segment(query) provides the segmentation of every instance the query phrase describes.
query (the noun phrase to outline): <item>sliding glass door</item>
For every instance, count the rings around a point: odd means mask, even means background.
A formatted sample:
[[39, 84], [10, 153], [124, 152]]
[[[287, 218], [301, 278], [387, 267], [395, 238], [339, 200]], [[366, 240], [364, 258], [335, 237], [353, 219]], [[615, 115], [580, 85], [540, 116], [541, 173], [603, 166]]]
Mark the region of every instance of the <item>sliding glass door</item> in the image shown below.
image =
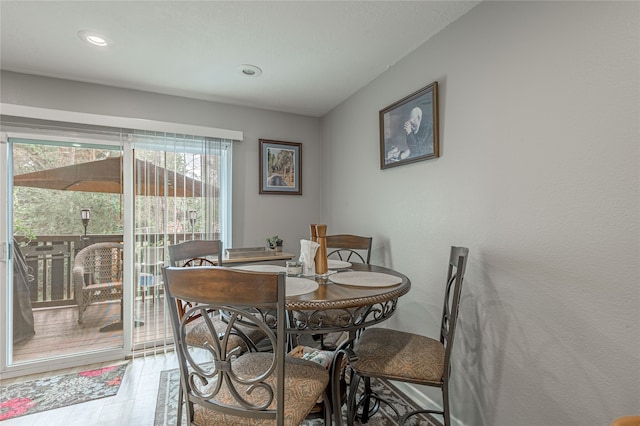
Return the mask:
[[86, 131], [43, 128], [31, 134], [21, 130], [5, 134], [6, 149], [0, 158], [6, 165], [6, 212], [10, 251], [3, 277], [8, 277], [2, 300], [4, 348], [2, 360], [7, 369], [36, 364], [57, 367], [164, 350], [173, 343], [165, 303], [161, 268], [169, 263], [166, 246], [190, 239], [222, 239], [226, 246], [231, 240], [231, 141], [173, 134], [112, 129]]
[[[79, 254], [86, 248], [109, 242], [123, 244], [123, 225], [122, 168], [123, 148], [118, 136], [99, 140], [46, 137], [40, 134], [8, 138], [8, 161], [12, 176], [9, 194], [9, 213], [11, 228], [11, 256], [10, 285], [6, 308], [11, 326], [8, 331], [9, 365], [67, 357], [76, 354], [123, 349], [122, 316], [123, 250], [103, 250], [99, 257], [90, 258], [94, 265], [79, 264]], [[107, 274], [109, 282], [114, 282], [113, 287], [107, 287]]]

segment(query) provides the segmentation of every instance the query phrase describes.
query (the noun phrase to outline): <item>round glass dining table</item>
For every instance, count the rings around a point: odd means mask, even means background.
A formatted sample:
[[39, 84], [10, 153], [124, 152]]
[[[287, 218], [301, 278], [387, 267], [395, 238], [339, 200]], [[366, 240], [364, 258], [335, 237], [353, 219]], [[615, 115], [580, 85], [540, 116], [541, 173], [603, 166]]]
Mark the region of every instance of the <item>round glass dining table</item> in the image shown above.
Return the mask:
[[[329, 274], [303, 277], [288, 277], [286, 282], [287, 292], [285, 307], [289, 313], [289, 332], [312, 334], [329, 333], [345, 331], [352, 332], [384, 321], [395, 313], [399, 297], [408, 293], [411, 288], [411, 281], [404, 275], [386, 267], [357, 263], [353, 263], [344, 268], [333, 271]], [[286, 270], [278, 263], [260, 263], [233, 268], [263, 272], [282, 272]]]
[[[368, 264], [352, 263], [341, 269], [337, 269], [329, 274], [303, 277], [288, 277], [286, 282], [287, 292], [285, 307], [289, 313], [288, 332], [295, 334], [324, 334], [338, 332], [348, 332], [352, 341], [356, 331], [384, 321], [393, 315], [396, 310], [398, 298], [409, 292], [411, 285], [410, 281], [405, 275], [388, 268]], [[265, 272], [281, 272], [285, 270], [278, 262], [247, 265], [236, 267], [240, 269]]]
[[[385, 321], [395, 313], [398, 298], [409, 292], [411, 285], [410, 280], [404, 275], [391, 269], [379, 266], [355, 263], [344, 269], [337, 270], [335, 274], [302, 278], [317, 282], [315, 290], [286, 297], [285, 306], [290, 314], [289, 325], [290, 332], [313, 334], [345, 331], [352, 332]], [[287, 288], [289, 294], [289, 283], [293, 284], [292, 276], [287, 278]]]

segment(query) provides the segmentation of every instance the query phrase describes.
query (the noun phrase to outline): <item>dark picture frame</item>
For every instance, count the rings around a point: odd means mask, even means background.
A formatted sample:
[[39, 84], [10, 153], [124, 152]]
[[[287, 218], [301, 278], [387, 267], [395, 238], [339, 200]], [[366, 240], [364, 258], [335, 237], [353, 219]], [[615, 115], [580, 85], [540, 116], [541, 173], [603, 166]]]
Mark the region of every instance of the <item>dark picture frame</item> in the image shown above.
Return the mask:
[[438, 82], [436, 81], [379, 111], [380, 135], [380, 168], [384, 169], [439, 157], [440, 153], [439, 146], [438, 105]]
[[271, 140], [263, 139], [259, 139], [259, 194], [266, 194], [302, 195], [302, 143]]

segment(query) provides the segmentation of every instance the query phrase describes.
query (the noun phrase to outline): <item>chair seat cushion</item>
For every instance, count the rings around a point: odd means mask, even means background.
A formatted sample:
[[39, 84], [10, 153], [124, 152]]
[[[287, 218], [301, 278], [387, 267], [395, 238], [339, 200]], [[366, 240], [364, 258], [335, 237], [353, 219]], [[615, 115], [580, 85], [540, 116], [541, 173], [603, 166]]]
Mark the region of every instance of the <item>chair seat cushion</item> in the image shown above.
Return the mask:
[[358, 357], [357, 361], [352, 362], [351, 366], [362, 376], [377, 377], [414, 383], [419, 384], [440, 385], [443, 379], [445, 351], [444, 345], [440, 341], [412, 333], [378, 328], [373, 328], [364, 330], [354, 347], [354, 351]]
[[360, 320], [362, 315], [358, 315], [357, 308], [348, 308], [339, 310], [335, 309], [331, 309], [314, 311], [302, 310], [304, 311], [294, 311], [294, 318], [296, 322], [307, 325], [312, 329], [317, 329], [319, 330], [333, 327], [338, 328], [346, 328], [352, 326]]
[[[229, 336], [228, 347], [229, 352], [238, 346], [243, 353], [249, 350], [245, 341], [240, 335], [242, 334], [255, 344], [264, 339], [265, 335], [262, 331], [254, 327], [237, 325], [234, 332]], [[203, 318], [199, 318], [191, 324], [185, 339], [188, 345], [203, 346], [205, 342], [209, 340], [211, 335]], [[226, 330], [227, 324], [220, 319], [218, 315], [214, 315], [211, 319], [216, 330]]]
[[[317, 363], [292, 357], [286, 355], [285, 362], [285, 400], [284, 409], [285, 425], [298, 426], [310, 412], [318, 399], [323, 393], [329, 381], [329, 375], [326, 369]], [[246, 417], [233, 416], [205, 408], [199, 405], [194, 405], [194, 423], [201, 426], [240, 425], [276, 425], [275, 420], [254, 419]], [[234, 373], [241, 377], [254, 377], [263, 372], [272, 364], [274, 355], [270, 353], [247, 353], [234, 360], [232, 369]], [[225, 383], [214, 397], [214, 401], [236, 407], [240, 407]], [[259, 403], [265, 396], [257, 389], [249, 395], [244, 395], [252, 402]], [[277, 380], [274, 373], [265, 380], [275, 390]], [[277, 402], [275, 396], [268, 408], [275, 410]], [[236, 385], [243, 395], [242, 390], [246, 389], [246, 386]]]

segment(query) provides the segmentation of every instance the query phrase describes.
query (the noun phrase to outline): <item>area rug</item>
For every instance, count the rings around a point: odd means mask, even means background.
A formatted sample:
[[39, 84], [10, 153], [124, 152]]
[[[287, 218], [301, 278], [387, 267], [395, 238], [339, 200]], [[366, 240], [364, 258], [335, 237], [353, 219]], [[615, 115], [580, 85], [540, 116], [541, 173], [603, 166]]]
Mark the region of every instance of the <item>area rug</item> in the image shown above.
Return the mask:
[[127, 363], [116, 366], [112, 366], [70, 374], [34, 380], [0, 387], [0, 421], [93, 400], [116, 395], [127, 367]]
[[[177, 420], [177, 403], [179, 383], [179, 369], [162, 371], [161, 374], [155, 416], [154, 426], [166, 426], [175, 425]], [[403, 414], [416, 408], [411, 400], [387, 381], [372, 380], [372, 388], [381, 396], [391, 402], [398, 411]], [[383, 403], [380, 409], [365, 425], [370, 426], [391, 426], [397, 424], [394, 412]], [[439, 422], [429, 415], [418, 415], [409, 418], [406, 425], [419, 426], [442, 426]], [[324, 426], [323, 419], [311, 419], [303, 422], [301, 426]], [[183, 409], [182, 425], [187, 424]], [[356, 425], [362, 424], [356, 421]]]

